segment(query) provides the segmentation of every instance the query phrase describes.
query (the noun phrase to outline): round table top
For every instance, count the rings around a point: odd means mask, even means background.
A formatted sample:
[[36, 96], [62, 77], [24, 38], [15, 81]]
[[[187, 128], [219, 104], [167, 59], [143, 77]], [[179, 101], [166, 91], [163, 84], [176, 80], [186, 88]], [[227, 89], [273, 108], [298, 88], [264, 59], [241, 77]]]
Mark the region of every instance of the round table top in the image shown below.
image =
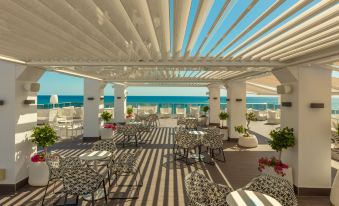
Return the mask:
[[189, 133], [194, 135], [201, 136], [205, 135], [207, 133], [203, 131], [189, 131]]
[[73, 120], [58, 120], [58, 123], [68, 123], [73, 122]]
[[111, 152], [107, 151], [88, 151], [90, 152], [86, 152], [80, 155], [79, 157], [81, 160], [88, 161], [99, 160], [104, 159], [111, 156], [112, 154]]
[[248, 190], [236, 190], [238, 191], [234, 191], [227, 195], [226, 202], [231, 206], [281, 206], [281, 205], [277, 200], [270, 196], [262, 193]]

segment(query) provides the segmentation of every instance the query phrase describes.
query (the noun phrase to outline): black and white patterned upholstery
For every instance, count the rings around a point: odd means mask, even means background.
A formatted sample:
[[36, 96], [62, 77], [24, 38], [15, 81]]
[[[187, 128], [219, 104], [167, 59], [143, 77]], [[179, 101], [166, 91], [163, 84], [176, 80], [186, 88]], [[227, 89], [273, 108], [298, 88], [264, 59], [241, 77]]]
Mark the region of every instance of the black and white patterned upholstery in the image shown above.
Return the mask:
[[[116, 181], [118, 181], [118, 179], [121, 175], [128, 176], [128, 175], [139, 175], [139, 181], [142, 183], [138, 184], [137, 176], [135, 176], [134, 182], [135, 181], [138, 192], [139, 192], [139, 187], [143, 185], [143, 183], [138, 163], [138, 158], [141, 152], [141, 149], [139, 149], [135, 152], [124, 152], [121, 154], [113, 161], [109, 164], [109, 168], [110, 174], [115, 174], [116, 176]], [[127, 198], [123, 198], [126, 199], [130, 199], [128, 196]], [[133, 185], [126, 185], [129, 186], [135, 186]], [[127, 186], [125, 185], [120, 185], [123, 186]], [[138, 198], [136, 197], [131, 197], [134, 198]]]
[[112, 153], [113, 155], [117, 150], [117, 148], [115, 143], [114, 140], [101, 140], [93, 144], [92, 148], [90, 149], [93, 151], [108, 151]]
[[134, 137], [135, 139], [135, 145], [138, 146], [138, 140], [139, 126], [141, 125], [135, 124], [127, 124], [129, 125], [125, 125], [122, 132], [124, 137], [123, 146], [124, 147], [126, 142], [128, 142], [131, 137]]
[[178, 127], [180, 125], [185, 125], [186, 121], [187, 120], [183, 117], [178, 117], [177, 122]]
[[187, 130], [185, 130], [177, 132], [176, 139], [176, 143], [179, 148], [186, 149], [193, 149], [197, 147], [200, 143], [200, 141], [194, 134], [190, 134]]
[[263, 174], [251, 180], [251, 182], [242, 189], [247, 190], [249, 190], [258, 192], [269, 195], [270, 196], [274, 198], [278, 201], [284, 206], [294, 206], [298, 205], [296, 196], [295, 195], [293, 188], [288, 181], [282, 178], [269, 175], [265, 174]]
[[76, 169], [66, 169], [64, 172], [63, 184], [64, 188], [64, 192], [71, 195], [83, 195], [90, 194], [96, 191], [102, 183], [104, 179], [104, 177], [100, 174], [91, 168], [78, 168]]
[[139, 132], [150, 132], [152, 128], [152, 123], [153, 122], [146, 120], [139, 126]]
[[157, 122], [158, 124], [159, 119], [157, 115], [158, 114], [151, 114], [146, 117], [145, 121], [149, 122], [152, 126], [157, 127]]
[[229, 186], [223, 185], [218, 184], [211, 181], [204, 175], [198, 172], [199, 171], [195, 171], [185, 176], [185, 185], [186, 193], [190, 202], [190, 205], [203, 206], [216, 206], [227, 205], [226, 198], [229, 193], [233, 191]]
[[92, 196], [92, 204], [94, 204], [94, 192], [100, 188], [101, 184], [104, 189], [106, 203], [107, 205], [107, 197], [105, 185], [104, 180], [104, 176], [103, 176], [94, 170], [90, 168], [79, 168], [75, 169], [66, 169], [64, 172], [63, 185], [65, 196], [66, 199], [68, 194], [69, 195], [76, 195], [78, 199], [79, 194], [80, 195], [86, 195], [91, 194]]
[[191, 130], [197, 130], [198, 124], [198, 119], [192, 118], [188, 118], [190, 119], [186, 119], [185, 122], [186, 129]]
[[206, 129], [203, 131], [207, 133], [203, 136], [202, 140], [202, 144], [207, 147], [210, 147], [211, 142], [214, 141], [216, 135], [218, 135], [218, 130], [215, 128], [210, 128]]
[[79, 168], [83, 168], [87, 166], [83, 164], [79, 158], [80, 157], [61, 157], [60, 155], [56, 154], [48, 154], [45, 159], [46, 159], [46, 164], [48, 165], [49, 169], [49, 179], [47, 184], [45, 188], [44, 197], [43, 195], [42, 205], [43, 205], [47, 190], [49, 186], [50, 181], [53, 181], [62, 180], [64, 176], [64, 171], [67, 169], [72, 168], [76, 169]]

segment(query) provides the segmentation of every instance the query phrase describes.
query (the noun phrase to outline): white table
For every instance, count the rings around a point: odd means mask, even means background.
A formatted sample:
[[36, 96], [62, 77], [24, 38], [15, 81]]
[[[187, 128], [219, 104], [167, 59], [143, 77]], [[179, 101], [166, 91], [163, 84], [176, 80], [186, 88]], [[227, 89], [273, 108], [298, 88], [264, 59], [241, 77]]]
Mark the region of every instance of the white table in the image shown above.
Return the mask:
[[270, 196], [265, 194], [248, 190], [236, 190], [238, 191], [234, 191], [227, 195], [226, 199], [227, 203], [231, 206], [281, 206], [281, 205], [277, 200]]
[[[94, 168], [98, 173], [98, 168], [97, 164], [98, 160], [102, 160], [107, 158], [111, 156], [112, 154], [111, 152], [107, 151], [91, 151], [83, 153], [79, 157], [80, 159], [87, 162], [89, 161], [93, 161], [94, 163]], [[96, 200], [104, 198], [105, 194], [104, 195], [104, 190], [103, 188], [99, 188], [94, 194], [94, 199]], [[91, 194], [87, 195], [82, 196], [85, 200], [90, 201], [92, 200]]]
[[[66, 132], [66, 137], [68, 137], [68, 135], [69, 125], [72, 129], [73, 125], [72, 127], [73, 123], [73, 120], [61, 119], [62, 120], [58, 120], [59, 125], [60, 124], [63, 124], [64, 126], [65, 127], [61, 127], [59, 128], [64, 128]], [[72, 130], [72, 134], [73, 136], [73, 132]], [[61, 132], [60, 135], [61, 137]]]

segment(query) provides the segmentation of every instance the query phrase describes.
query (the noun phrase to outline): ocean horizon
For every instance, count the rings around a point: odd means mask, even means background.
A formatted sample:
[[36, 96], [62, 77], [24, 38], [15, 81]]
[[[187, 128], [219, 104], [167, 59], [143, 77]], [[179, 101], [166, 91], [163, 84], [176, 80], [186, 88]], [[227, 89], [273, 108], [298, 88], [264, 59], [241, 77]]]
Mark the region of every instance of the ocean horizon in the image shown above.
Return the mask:
[[[181, 104], [185, 105], [194, 104], [203, 105], [208, 104], [208, 96], [127, 96], [127, 105], [140, 105], [157, 104], [164, 105], [168, 104], [181, 105]], [[255, 105], [266, 104], [270, 105], [271, 107], [275, 107], [279, 105], [279, 100], [278, 96], [246, 96], [246, 103]], [[83, 95], [59, 95], [59, 104], [72, 103], [76, 105], [82, 105], [84, 100]], [[50, 95], [38, 95], [38, 105], [48, 105], [49, 103]], [[332, 97], [332, 110], [339, 110], [339, 97]], [[114, 105], [114, 96], [104, 96], [104, 105]], [[223, 108], [226, 104], [226, 96], [221, 96], [221, 104]]]

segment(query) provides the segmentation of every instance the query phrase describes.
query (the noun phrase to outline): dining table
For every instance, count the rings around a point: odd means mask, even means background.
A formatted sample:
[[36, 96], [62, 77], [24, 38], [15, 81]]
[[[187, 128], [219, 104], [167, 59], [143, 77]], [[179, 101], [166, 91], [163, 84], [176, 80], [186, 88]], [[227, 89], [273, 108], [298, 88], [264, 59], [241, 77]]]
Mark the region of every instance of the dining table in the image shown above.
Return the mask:
[[274, 198], [270, 196], [269, 195], [254, 191], [248, 190], [240, 190], [242, 189], [234, 191], [227, 195], [226, 200], [229, 206], [281, 206], [281, 203], [280, 203]]

